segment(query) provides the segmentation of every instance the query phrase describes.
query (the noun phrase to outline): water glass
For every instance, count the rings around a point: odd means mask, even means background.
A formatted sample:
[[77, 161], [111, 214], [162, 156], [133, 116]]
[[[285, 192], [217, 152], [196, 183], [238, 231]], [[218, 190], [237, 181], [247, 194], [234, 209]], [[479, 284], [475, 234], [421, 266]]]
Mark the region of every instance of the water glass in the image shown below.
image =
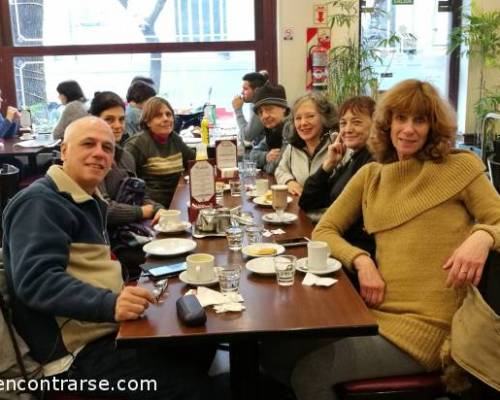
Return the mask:
[[277, 280], [278, 286], [292, 286], [294, 282], [295, 271], [296, 265], [296, 257], [292, 255], [282, 255], [274, 258], [274, 264]]
[[243, 231], [242, 228], [238, 227], [230, 227], [225, 230], [228, 243], [228, 246], [229, 250], [236, 251], [240, 251], [242, 248]]
[[239, 292], [240, 279], [241, 275], [241, 265], [227, 265], [218, 268], [218, 275], [220, 290], [222, 293], [226, 293]]
[[241, 185], [240, 180], [230, 180], [229, 183], [231, 196], [236, 197], [240, 197], [241, 195]]
[[253, 178], [257, 175], [256, 168], [256, 162], [248, 160], [245, 160], [244, 163], [244, 167], [246, 174], [247, 177]]
[[263, 226], [263, 225], [258, 224], [260, 225], [252, 225], [248, 226], [245, 228], [247, 243], [249, 245], [262, 242]]
[[224, 189], [225, 185], [224, 182], [221, 182], [219, 181], [215, 183], [215, 192], [216, 202], [217, 204], [221, 204], [223, 203]]
[[241, 178], [245, 178], [246, 176], [246, 164], [245, 160], [243, 161], [238, 162], [238, 169], [239, 175]]

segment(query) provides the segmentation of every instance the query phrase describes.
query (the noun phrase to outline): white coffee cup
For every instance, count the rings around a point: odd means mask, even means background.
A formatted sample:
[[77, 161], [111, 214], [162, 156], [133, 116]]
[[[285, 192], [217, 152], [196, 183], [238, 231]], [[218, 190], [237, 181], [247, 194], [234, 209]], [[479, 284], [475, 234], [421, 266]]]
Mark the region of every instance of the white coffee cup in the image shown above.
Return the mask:
[[262, 196], [266, 194], [269, 188], [269, 184], [268, 179], [256, 179], [255, 188], [257, 196]]
[[159, 225], [162, 229], [169, 229], [174, 228], [180, 224], [181, 220], [181, 212], [182, 211], [173, 209], [171, 210], [160, 210], [160, 214]]
[[189, 280], [193, 282], [207, 282], [213, 280], [215, 277], [214, 261], [215, 259], [213, 255], [206, 253], [196, 253], [190, 255], [186, 257], [187, 271], [187, 275]]
[[328, 244], [323, 241], [311, 241], [307, 243], [308, 254], [307, 265], [310, 272], [326, 270], [327, 266], [328, 258], [330, 254], [330, 250]]

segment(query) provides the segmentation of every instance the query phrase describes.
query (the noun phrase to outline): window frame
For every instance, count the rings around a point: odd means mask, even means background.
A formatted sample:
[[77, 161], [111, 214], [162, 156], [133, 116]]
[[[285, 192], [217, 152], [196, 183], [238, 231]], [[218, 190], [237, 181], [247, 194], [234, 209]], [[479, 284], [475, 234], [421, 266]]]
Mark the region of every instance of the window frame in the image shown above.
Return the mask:
[[256, 70], [264, 69], [268, 71], [270, 81], [276, 81], [277, 75], [276, 0], [254, 0], [254, 7], [255, 39], [250, 41], [187, 42], [130, 43], [108, 44], [41, 46], [17, 47], [13, 45], [10, 16], [9, 1], [0, 1], [0, 86], [5, 104], [12, 105], [17, 105], [13, 59], [20, 56], [56, 56], [102, 54], [147, 53], [208, 52], [239, 51], [255, 51]]

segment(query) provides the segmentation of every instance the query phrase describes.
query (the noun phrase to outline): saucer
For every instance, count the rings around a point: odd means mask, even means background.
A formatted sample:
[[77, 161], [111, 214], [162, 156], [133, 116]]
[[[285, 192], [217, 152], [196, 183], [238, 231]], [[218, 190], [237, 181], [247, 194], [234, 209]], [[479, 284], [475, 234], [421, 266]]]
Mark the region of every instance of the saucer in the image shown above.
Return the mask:
[[[263, 206], [272, 207], [272, 200], [270, 200], [264, 195], [262, 196], [258, 196], [253, 199], [253, 202], [256, 204]], [[290, 196], [287, 196], [287, 203], [290, 204], [293, 200], [294, 199]]]
[[188, 239], [178, 238], [170, 238], [166, 239], [154, 240], [143, 246], [143, 251], [151, 255], [156, 256], [168, 256], [177, 255], [189, 252], [193, 250], [197, 247], [197, 243], [192, 240]]
[[318, 271], [316, 270], [310, 270], [307, 266], [307, 262], [308, 258], [304, 257], [297, 260], [296, 269], [302, 272], [306, 273], [310, 272], [316, 275], [324, 275], [332, 273], [337, 271], [341, 269], [342, 265], [339, 261], [333, 258], [328, 258], [327, 263], [327, 267], [323, 270]]
[[193, 286], [210, 286], [214, 285], [218, 283], [218, 278], [216, 275], [212, 280], [200, 282], [193, 281], [188, 278], [188, 276], [187, 271], [182, 271], [184, 272], [180, 273], [179, 278], [183, 283]]
[[263, 220], [270, 223], [277, 224], [285, 224], [290, 223], [298, 219], [297, 215], [292, 213], [289, 213], [285, 212], [282, 219], [278, 219], [278, 217], [276, 213], [269, 213], [262, 216], [262, 220]]
[[267, 257], [262, 257], [254, 258], [247, 262], [245, 266], [248, 270], [254, 273], [261, 275], [275, 275], [274, 262], [274, 257], [270, 256], [265, 256]]
[[[285, 251], [284, 247], [278, 244], [274, 243], [257, 243], [250, 245], [248, 245], [242, 248], [242, 253], [250, 257], [266, 257], [273, 256], [281, 254]], [[273, 255], [265, 251], [265, 250], [274, 251]], [[259, 251], [263, 251], [268, 254], [259, 254]]]
[[163, 228], [158, 224], [157, 224], [152, 228], [158, 232], [163, 233], [175, 233], [182, 232], [190, 228], [191, 227], [191, 223], [186, 221], [183, 221], [179, 223], [172, 226], [168, 228]]

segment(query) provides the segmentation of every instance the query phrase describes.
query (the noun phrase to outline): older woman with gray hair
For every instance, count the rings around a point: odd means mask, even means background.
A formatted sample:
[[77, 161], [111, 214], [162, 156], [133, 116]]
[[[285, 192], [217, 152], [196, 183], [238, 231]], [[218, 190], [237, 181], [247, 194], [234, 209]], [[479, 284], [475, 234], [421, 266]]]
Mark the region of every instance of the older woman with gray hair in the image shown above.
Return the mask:
[[296, 100], [292, 108], [292, 119], [294, 126], [290, 141], [283, 151], [279, 164], [275, 172], [276, 181], [280, 184], [286, 184], [290, 193], [294, 195], [301, 195], [306, 179], [320, 168], [327, 154], [328, 146], [333, 142], [329, 133], [337, 124], [337, 114], [335, 108], [322, 93], [312, 92], [304, 95]]

